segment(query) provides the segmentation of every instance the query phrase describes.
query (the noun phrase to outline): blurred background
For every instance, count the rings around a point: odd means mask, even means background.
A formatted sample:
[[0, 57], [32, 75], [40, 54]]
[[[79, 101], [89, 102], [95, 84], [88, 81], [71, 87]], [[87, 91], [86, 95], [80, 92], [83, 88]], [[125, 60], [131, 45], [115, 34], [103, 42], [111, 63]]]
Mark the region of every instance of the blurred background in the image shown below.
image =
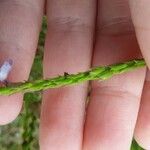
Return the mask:
[[[26, 93], [24, 96], [24, 106], [23, 106], [21, 114], [17, 118], [15, 121], [8, 125], [2, 126], [0, 126], [0, 150], [39, 150], [38, 139], [38, 132], [40, 119], [39, 121], [40, 114], [41, 98], [41, 92], [35, 92], [33, 93]], [[43, 21], [42, 28], [39, 38], [38, 46], [36, 56], [32, 68], [29, 79], [30, 81], [42, 78], [42, 64], [44, 45], [46, 32], [47, 30], [47, 24], [46, 17], [43, 17]], [[143, 149], [139, 147], [137, 143], [133, 139], [133, 143], [131, 147], [131, 150], [143, 150]]]

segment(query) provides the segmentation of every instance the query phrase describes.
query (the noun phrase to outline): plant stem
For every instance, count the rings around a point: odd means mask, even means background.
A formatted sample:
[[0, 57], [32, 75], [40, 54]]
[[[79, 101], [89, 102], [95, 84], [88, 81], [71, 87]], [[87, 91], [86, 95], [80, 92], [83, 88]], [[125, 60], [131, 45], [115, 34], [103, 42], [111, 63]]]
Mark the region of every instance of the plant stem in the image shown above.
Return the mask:
[[13, 83], [6, 87], [1, 87], [0, 90], [0, 95], [9, 95], [14, 94], [19, 92], [23, 92], [23, 93], [27, 92], [31, 92], [48, 89], [51, 88], [56, 88], [68, 85], [76, 84], [81, 83], [87, 81], [96, 80], [100, 80], [100, 81], [108, 79], [115, 75], [130, 71], [146, 66], [146, 64], [144, 60], [142, 59], [136, 59], [138, 60], [133, 60], [122, 63], [115, 64], [107, 66], [103, 66], [92, 68], [88, 71], [82, 72], [75, 74], [66, 74], [66, 73], [62, 76], [55, 77], [53, 78], [37, 80], [31, 82]]

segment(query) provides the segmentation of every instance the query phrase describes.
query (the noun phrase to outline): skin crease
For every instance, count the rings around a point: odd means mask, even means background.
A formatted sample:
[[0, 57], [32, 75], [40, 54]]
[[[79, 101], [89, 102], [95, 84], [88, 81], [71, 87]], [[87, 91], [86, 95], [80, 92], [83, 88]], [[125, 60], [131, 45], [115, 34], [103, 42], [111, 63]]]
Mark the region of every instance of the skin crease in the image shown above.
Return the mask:
[[[45, 11], [48, 18], [48, 31], [45, 46], [44, 59], [43, 63], [44, 67], [44, 77], [54, 76], [65, 72], [72, 73], [83, 71], [88, 69], [92, 66], [105, 65], [141, 57], [141, 51], [149, 67], [150, 65], [150, 23], [149, 19], [150, 13], [150, 2], [147, 0], [97, 0], [75, 0], [47, 0], [45, 3], [44, 0], [26, 0], [22, 1], [16, 0], [0, 0], [0, 64], [7, 58], [12, 58], [14, 67], [10, 73], [9, 80], [14, 82], [27, 80], [34, 57], [43, 13]], [[132, 138], [135, 135], [137, 142], [146, 149], [150, 149], [150, 103], [149, 105], [150, 74], [148, 70], [145, 81], [146, 67], [135, 71], [117, 76], [107, 81], [101, 82], [93, 81], [91, 87], [90, 102], [87, 107], [85, 103], [88, 91], [88, 83], [84, 83], [79, 85], [50, 90], [45, 91], [43, 95], [40, 130], [40, 149], [43, 150], [82, 150], [111, 150], [126, 150], [130, 149]], [[12, 121], [17, 116], [21, 109], [22, 103], [22, 94], [18, 94], [7, 97], [0, 96], [0, 124], [3, 125]], [[44, 2], [46, 7], [44, 8]], [[130, 10], [132, 17], [130, 16]]]

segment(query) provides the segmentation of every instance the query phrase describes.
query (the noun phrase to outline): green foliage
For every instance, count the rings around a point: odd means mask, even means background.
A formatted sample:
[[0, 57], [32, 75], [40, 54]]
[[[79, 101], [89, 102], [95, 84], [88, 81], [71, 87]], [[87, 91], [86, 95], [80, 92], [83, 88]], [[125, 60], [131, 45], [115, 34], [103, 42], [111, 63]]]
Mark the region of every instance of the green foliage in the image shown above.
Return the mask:
[[133, 140], [131, 150], [145, 150], [143, 149], [139, 146], [135, 140]]
[[[41, 96], [41, 92], [35, 92], [33, 93], [26, 93], [24, 97], [24, 106], [22, 111], [18, 118], [12, 123], [11, 124], [0, 127], [0, 150], [37, 150], [39, 149], [38, 140], [39, 118], [40, 114]], [[46, 29], [47, 31], [46, 17], [44, 17], [43, 20], [42, 30], [40, 34], [39, 43], [36, 56], [34, 62], [29, 80], [31, 81], [37, 79], [42, 78], [42, 66], [43, 52], [43, 48], [45, 39]], [[135, 141], [134, 140], [132, 145], [131, 150], [143, 150], [143, 149], [139, 147]], [[114, 68], [113, 67], [113, 71], [116, 71], [116, 69], [121, 69], [125, 67], [125, 65], [123, 64], [119, 66]], [[95, 70], [95, 72], [91, 72], [92, 75], [96, 73], [101, 70]], [[109, 78], [109, 73], [108, 76]]]

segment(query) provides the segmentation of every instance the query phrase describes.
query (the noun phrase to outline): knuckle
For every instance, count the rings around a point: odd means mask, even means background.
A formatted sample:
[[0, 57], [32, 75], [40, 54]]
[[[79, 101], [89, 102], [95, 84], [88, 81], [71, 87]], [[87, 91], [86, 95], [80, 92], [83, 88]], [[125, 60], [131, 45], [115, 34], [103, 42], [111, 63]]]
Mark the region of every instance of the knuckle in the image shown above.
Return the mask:
[[[133, 34], [134, 32], [134, 27], [131, 18], [130, 10], [128, 1], [117, 0], [112, 4], [111, 5], [106, 2], [101, 2], [101, 7], [100, 5], [101, 10], [99, 11], [103, 12], [99, 15], [101, 15], [98, 27], [97, 28], [98, 32], [103, 35], [115, 36], [119, 35]], [[108, 10], [107, 11], [105, 7], [107, 7]]]
[[86, 22], [84, 22], [82, 18], [78, 17], [79, 18], [75, 17], [57, 17], [53, 19], [49, 19], [48, 24], [48, 28], [52, 29], [52, 30], [68, 32], [83, 32], [91, 29], [92, 27], [92, 25], [91, 25]]
[[128, 97], [130, 99], [139, 99], [140, 97], [140, 95], [134, 93], [134, 92], [121, 88], [123, 87], [117, 86], [111, 86], [107, 85], [109, 86], [96, 86], [92, 87], [92, 95], [101, 96], [99, 95], [103, 96], [101, 95], [106, 95], [111, 97], [126, 98]]
[[101, 34], [102, 35], [108, 35], [112, 36], [123, 35], [134, 34], [134, 28], [133, 24], [131, 20], [131, 18], [127, 17], [115, 17], [117, 18], [112, 18], [111, 20], [101, 23], [97, 28], [97, 32]]
[[[32, 10], [32, 12], [38, 12], [41, 6], [39, 5], [40, 1], [41, 0], [34, 1], [26, 0], [28, 1], [13, 0], [0, 0], [0, 6], [2, 7], [6, 6], [4, 7], [10, 8], [8, 7], [14, 8], [12, 7], [16, 8], [20, 7], [21, 8], [26, 8], [30, 10]], [[17, 8], [16, 10], [18, 10]]]

